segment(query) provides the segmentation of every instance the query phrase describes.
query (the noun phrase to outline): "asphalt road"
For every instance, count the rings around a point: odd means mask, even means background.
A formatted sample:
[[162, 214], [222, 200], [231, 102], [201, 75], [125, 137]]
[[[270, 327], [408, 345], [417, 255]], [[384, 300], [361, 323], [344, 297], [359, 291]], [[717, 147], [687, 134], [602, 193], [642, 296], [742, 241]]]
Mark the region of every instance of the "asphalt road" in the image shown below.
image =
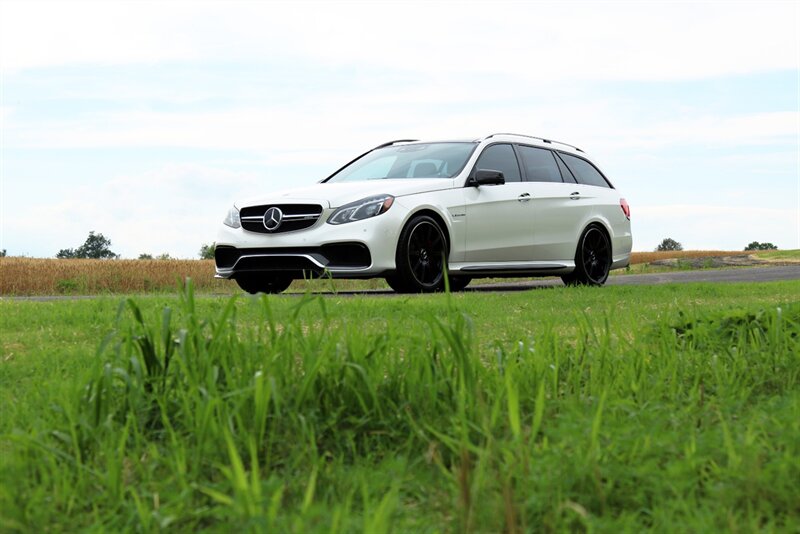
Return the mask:
[[[757, 282], [791, 280], [800, 280], [800, 264], [795, 265], [781, 265], [762, 267], [742, 267], [723, 269], [708, 269], [689, 271], [678, 271], [648, 274], [614, 275], [610, 276], [606, 285], [654, 285], [676, 283], [707, 282], [717, 283], [730, 282]], [[562, 286], [562, 282], [558, 279], [537, 279], [518, 282], [487, 284], [481, 284], [479, 279], [469, 286], [466, 290], [479, 291], [523, 291], [543, 287]]]
[[[736, 282], [757, 282], [791, 280], [800, 280], [800, 264], [793, 265], [779, 265], [763, 267], [740, 267], [724, 269], [707, 269], [691, 271], [681, 271], [647, 274], [623, 275], [613, 275], [608, 278], [607, 285], [654, 285], [676, 283], [707, 282], [715, 283]], [[483, 284], [478, 279], [466, 288], [466, 292], [505, 292], [534, 290], [539, 288], [563, 286], [561, 279], [548, 278], [544, 279]], [[13, 300], [42, 301], [91, 299], [95, 296], [34, 296], [30, 297], [4, 297]], [[340, 291], [336, 295], [393, 295], [392, 290], [368, 290], [366, 291]]]
[[800, 264], [795, 265], [781, 265], [761, 267], [718, 269], [687, 271], [679, 271], [663, 273], [617, 276], [612, 276], [608, 283], [614, 285], [650, 285], [668, 283], [707, 282], [754, 282], [792, 280], [800, 279]]

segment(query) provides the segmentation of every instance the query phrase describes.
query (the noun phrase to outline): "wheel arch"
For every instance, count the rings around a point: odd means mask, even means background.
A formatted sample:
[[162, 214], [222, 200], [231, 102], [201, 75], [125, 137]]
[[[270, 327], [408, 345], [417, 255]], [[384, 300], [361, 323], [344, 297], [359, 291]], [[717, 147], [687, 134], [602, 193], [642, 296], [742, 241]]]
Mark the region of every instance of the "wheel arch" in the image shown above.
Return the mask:
[[[395, 291], [403, 293], [409, 292], [414, 293], [440, 291], [444, 285], [443, 279], [446, 275], [446, 265], [449, 255], [451, 238], [449, 229], [443, 217], [434, 209], [429, 209], [422, 207], [404, 217], [395, 249], [395, 271], [386, 280]], [[410, 258], [409, 247], [410, 240], [417, 228], [422, 223], [429, 227], [436, 226], [443, 239], [443, 245], [447, 252], [441, 260], [428, 260], [425, 251], [428, 247], [423, 247], [420, 261], [427, 265], [431, 262], [435, 266], [434, 270], [423, 265], [421, 273], [417, 272], [417, 267], [413, 266]], [[433, 279], [429, 280], [426, 272], [434, 274]], [[408, 240], [404, 240], [404, 235], [408, 235]], [[436, 257], [440, 256], [437, 252]], [[420, 221], [417, 225], [416, 221]]]
[[605, 234], [609, 242], [609, 246], [611, 247], [612, 259], [613, 257], [613, 242], [609, 228], [608, 222], [601, 218], [597, 217], [592, 217], [584, 222], [580, 228], [580, 231], [577, 235], [577, 240], [575, 244], [573, 259], [576, 260], [575, 265], [570, 272], [574, 272], [577, 267], [577, 256], [580, 245], [581, 238], [590, 227], [597, 227]]
[[[609, 246], [611, 249], [611, 255], [613, 259], [613, 236], [610, 223], [606, 219], [599, 217], [593, 217], [586, 221], [578, 235], [580, 241], [580, 238], [587, 229], [593, 226], [597, 227], [604, 232], [609, 242]], [[576, 245], [576, 253], [579, 243], [579, 241]]]
[[[447, 246], [448, 257], [451, 250], [451, 232], [450, 227], [445, 218], [436, 210], [430, 207], [421, 207], [421, 208], [409, 213], [403, 222], [401, 229], [405, 227], [409, 222], [412, 219], [417, 216], [424, 215], [431, 217], [437, 223], [444, 234]], [[398, 234], [398, 240], [399, 238], [399, 232]], [[397, 246], [396, 242], [395, 249]]]
[[[573, 270], [561, 276], [562, 279], [566, 285], [573, 285], [578, 284], [583, 285], [602, 286], [608, 278], [611, 266], [613, 263], [613, 257], [611, 253], [613, 245], [609, 228], [599, 220], [594, 219], [589, 221], [583, 226], [576, 245], [575, 256], [575, 265]], [[596, 230], [605, 237], [608, 247], [609, 256], [607, 265], [602, 273], [602, 279], [597, 277], [594, 271], [596, 266], [600, 264], [596, 259], [594, 251], [590, 249], [590, 264], [587, 271], [587, 264], [584, 257], [584, 237], [588, 235], [591, 230]]]

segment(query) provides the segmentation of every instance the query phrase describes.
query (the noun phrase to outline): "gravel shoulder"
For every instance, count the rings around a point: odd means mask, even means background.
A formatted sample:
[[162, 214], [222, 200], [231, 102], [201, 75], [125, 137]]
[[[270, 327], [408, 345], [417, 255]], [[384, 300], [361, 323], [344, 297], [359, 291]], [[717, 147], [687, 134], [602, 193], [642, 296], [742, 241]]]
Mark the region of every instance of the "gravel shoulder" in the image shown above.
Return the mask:
[[690, 258], [672, 258], [652, 261], [649, 265], [679, 268], [696, 269], [742, 266], [791, 265], [800, 265], [800, 260], [792, 259], [767, 259], [749, 254], [736, 254], [738, 255], [720, 256], [713, 256]]

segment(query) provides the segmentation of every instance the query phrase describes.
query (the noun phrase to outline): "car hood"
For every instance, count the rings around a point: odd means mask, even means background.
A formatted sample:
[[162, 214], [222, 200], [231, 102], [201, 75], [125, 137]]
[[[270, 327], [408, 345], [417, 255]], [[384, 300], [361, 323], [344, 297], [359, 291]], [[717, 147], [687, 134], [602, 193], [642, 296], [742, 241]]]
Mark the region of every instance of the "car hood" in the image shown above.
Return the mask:
[[453, 188], [453, 179], [436, 179], [386, 179], [343, 183], [319, 183], [311, 186], [281, 191], [266, 196], [248, 199], [242, 202], [235, 202], [237, 208], [256, 205], [288, 203], [317, 203], [326, 208], [336, 208], [372, 195], [389, 194], [397, 197]]

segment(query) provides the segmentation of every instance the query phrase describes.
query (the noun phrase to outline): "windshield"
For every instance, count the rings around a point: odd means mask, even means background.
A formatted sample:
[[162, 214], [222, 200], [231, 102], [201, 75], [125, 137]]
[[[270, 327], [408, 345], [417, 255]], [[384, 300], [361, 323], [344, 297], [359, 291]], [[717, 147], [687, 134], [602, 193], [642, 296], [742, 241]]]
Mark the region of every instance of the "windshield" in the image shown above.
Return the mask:
[[374, 150], [348, 165], [329, 178], [326, 182], [344, 182], [399, 178], [450, 178], [457, 175], [463, 168], [477, 144], [469, 142], [451, 142], [445, 143], [412, 144], [386, 147]]

